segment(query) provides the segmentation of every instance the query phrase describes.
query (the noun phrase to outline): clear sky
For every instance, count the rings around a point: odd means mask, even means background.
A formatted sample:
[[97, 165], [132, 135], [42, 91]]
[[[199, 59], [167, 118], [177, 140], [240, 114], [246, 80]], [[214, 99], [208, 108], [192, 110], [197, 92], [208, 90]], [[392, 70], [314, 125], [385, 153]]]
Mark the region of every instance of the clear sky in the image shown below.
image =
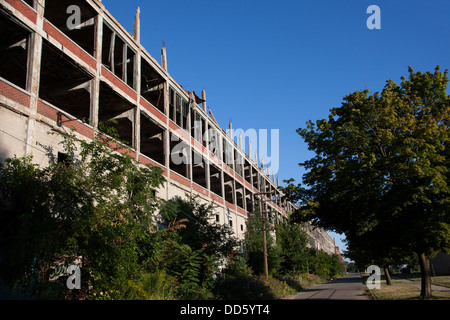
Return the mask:
[[[415, 0], [318, 0], [314, 1], [286, 0], [271, 1], [259, 0], [103, 0], [103, 4], [124, 27], [132, 33], [136, 7], [141, 7], [141, 43], [158, 62], [163, 40], [167, 49], [168, 71], [175, 80], [186, 89], [201, 94], [202, 89], [206, 90], [207, 103], [221, 127], [226, 129], [230, 120], [234, 128], [249, 129], [279, 129], [280, 140], [279, 153], [280, 167], [278, 174], [280, 181], [293, 177], [299, 183], [304, 172], [297, 164], [314, 156], [296, 131], [308, 121], [326, 118], [330, 108], [339, 107], [344, 96], [357, 90], [381, 91], [388, 78], [400, 83], [400, 77], [408, 74], [408, 65], [417, 71], [433, 71], [438, 64], [442, 71], [450, 67], [450, 0], [419, 1]], [[370, 4], [380, 7], [381, 29], [367, 29], [366, 22], [371, 15], [365, 12]], [[332, 234], [343, 251], [346, 246], [340, 242], [338, 235]]]

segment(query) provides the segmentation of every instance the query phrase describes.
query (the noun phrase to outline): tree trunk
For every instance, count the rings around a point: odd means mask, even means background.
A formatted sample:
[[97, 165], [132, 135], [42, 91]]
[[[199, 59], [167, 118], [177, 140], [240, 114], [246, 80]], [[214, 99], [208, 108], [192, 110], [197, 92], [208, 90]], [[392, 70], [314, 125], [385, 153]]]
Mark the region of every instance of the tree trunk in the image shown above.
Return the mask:
[[430, 269], [430, 265], [429, 260], [426, 254], [424, 253], [419, 253], [419, 259], [421, 271], [421, 294], [420, 294], [423, 299], [430, 299], [431, 297], [431, 284]]
[[383, 264], [383, 266], [385, 277], [386, 283], [387, 285], [391, 285], [391, 278], [390, 274], [389, 267], [387, 264]]

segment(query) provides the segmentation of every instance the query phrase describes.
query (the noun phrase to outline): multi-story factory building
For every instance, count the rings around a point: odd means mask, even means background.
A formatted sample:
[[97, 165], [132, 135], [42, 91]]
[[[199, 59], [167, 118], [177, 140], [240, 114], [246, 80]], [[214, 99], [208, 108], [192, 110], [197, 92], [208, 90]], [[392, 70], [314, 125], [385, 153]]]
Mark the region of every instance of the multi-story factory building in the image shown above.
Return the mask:
[[[272, 212], [271, 219], [284, 219], [296, 206], [284, 200], [275, 180], [256, 159], [247, 154], [239, 144], [217, 124], [212, 113], [207, 111], [204, 91], [199, 96], [182, 88], [168, 73], [165, 46], [161, 51], [161, 64], [140, 45], [139, 8], [136, 14], [133, 34], [129, 33], [106, 9], [100, 0], [0, 0], [0, 161], [13, 156], [33, 155], [34, 162], [44, 166], [49, 164], [49, 154], [56, 158], [61, 151], [58, 135], [48, 135], [47, 131], [75, 129], [79, 139], [92, 139], [100, 123], [113, 119], [117, 121], [116, 127], [121, 139], [128, 144], [128, 153], [141, 163], [160, 167], [167, 181], [157, 196], [167, 199], [188, 194], [196, 195], [205, 201], [213, 201], [217, 208], [216, 222], [229, 224], [239, 238], [245, 233], [245, 222], [257, 196], [265, 201], [266, 211]], [[174, 161], [174, 153], [181, 153], [177, 148], [182, 143], [185, 157], [198, 161]]]

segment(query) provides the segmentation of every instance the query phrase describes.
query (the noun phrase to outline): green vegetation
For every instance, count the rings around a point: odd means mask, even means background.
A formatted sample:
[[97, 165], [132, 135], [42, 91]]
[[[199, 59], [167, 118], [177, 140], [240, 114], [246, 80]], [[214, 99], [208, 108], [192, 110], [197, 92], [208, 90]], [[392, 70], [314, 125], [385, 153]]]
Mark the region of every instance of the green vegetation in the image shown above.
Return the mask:
[[[122, 299], [144, 300], [173, 299], [269, 299], [280, 298], [323, 279], [334, 277], [344, 271], [337, 258], [306, 248], [307, 238], [298, 224], [288, 223], [277, 225], [277, 240], [268, 232], [269, 260], [271, 273], [268, 282], [260, 276], [263, 270], [261, 232], [253, 231], [255, 220], [250, 220], [245, 240], [242, 244], [234, 237], [229, 226], [214, 223], [214, 207], [195, 198], [164, 200], [157, 197], [157, 190], [165, 181], [160, 168], [142, 166], [125, 153], [112, 149], [115, 142], [99, 135], [91, 142], [78, 141], [72, 133], [62, 136], [62, 145], [67, 156], [65, 161], [54, 162], [44, 169], [32, 163], [32, 157], [8, 159], [0, 169], [2, 203], [0, 213], [2, 223], [0, 249], [0, 295], [8, 297], [34, 299], [88, 299], [99, 300]], [[66, 285], [65, 267], [76, 262], [81, 266], [81, 288], [69, 290]]]

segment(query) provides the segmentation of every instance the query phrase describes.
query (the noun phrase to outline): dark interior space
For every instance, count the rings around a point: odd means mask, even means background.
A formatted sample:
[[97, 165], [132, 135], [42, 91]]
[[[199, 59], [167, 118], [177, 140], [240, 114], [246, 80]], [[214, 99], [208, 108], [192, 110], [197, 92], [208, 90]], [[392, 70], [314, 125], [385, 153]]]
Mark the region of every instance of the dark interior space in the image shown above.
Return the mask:
[[40, 82], [39, 97], [57, 107], [79, 119], [88, 121], [90, 114], [90, 89], [92, 76], [81, 68], [70, 58], [60, 51], [47, 41], [43, 40], [42, 50]]
[[233, 178], [224, 172], [224, 184], [225, 200], [230, 203], [234, 204], [233, 187], [234, 189], [233, 182]]
[[27, 55], [29, 43], [29, 37], [31, 33], [26, 29], [22, 27], [17, 23], [8, 18], [1, 10], [0, 13], [0, 77], [5, 79], [26, 90], [27, 64], [28, 59]]
[[246, 210], [251, 213], [253, 213], [253, 205], [252, 194], [247, 188], [246, 190], [246, 194], [245, 198], [246, 204]]
[[149, 102], [155, 107], [163, 113], [165, 113], [164, 106], [164, 80], [150, 65], [145, 59], [141, 59], [141, 96]]
[[33, 2], [35, 1], [33, 0], [21, 0], [23, 1], [29, 5], [30, 7], [34, 8]]
[[206, 165], [207, 165], [203, 157], [198, 153], [193, 150], [192, 153], [192, 177], [194, 182], [200, 185], [205, 188], [207, 188], [206, 179]]
[[123, 98], [104, 82], [100, 82], [99, 107], [99, 123], [105, 123], [114, 118], [118, 123], [116, 124], [109, 124], [113, 127], [116, 128], [121, 140], [130, 146], [133, 146], [133, 126], [135, 117], [134, 115], [136, 107], [131, 103]]
[[245, 158], [244, 163], [244, 179], [249, 183], [251, 183], [251, 176], [252, 174], [251, 169], [251, 165]]
[[190, 148], [188, 144], [183, 141], [177, 136], [171, 133], [170, 146], [170, 152], [169, 168], [174, 171], [183, 176], [189, 179], [190, 153]]
[[211, 191], [218, 195], [222, 197], [222, 189], [221, 172], [219, 168], [212, 164], [210, 164], [210, 191]]
[[[97, 14], [96, 11], [88, 5], [85, 1], [77, 0], [45, 0], [45, 8], [44, 17], [73, 41], [81, 47], [88, 53], [93, 56], [94, 48], [95, 26], [94, 18]], [[68, 11], [71, 13], [66, 13], [71, 5], [77, 6], [80, 10], [80, 24], [75, 27], [70, 26], [77, 20], [74, 19], [76, 11]]]
[[163, 165], [165, 165], [164, 140], [165, 131], [159, 126], [148, 116], [145, 113], [141, 112], [140, 137], [140, 152], [145, 155]]
[[125, 43], [123, 39], [114, 32], [112, 30], [105, 22], [103, 25], [102, 54], [102, 64], [129, 86], [135, 90], [134, 75], [134, 66], [135, 52]]
[[235, 181], [236, 187], [236, 203], [238, 207], [244, 208], [244, 191], [243, 187], [240, 183], [236, 182]]

